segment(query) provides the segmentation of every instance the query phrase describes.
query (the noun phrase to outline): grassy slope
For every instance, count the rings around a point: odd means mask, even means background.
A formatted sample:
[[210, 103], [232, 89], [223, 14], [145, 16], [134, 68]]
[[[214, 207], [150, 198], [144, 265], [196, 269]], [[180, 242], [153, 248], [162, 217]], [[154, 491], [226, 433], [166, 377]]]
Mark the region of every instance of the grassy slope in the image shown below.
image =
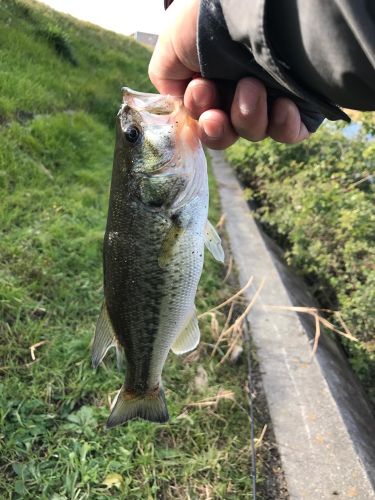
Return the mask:
[[[226, 365], [219, 370], [215, 367], [221, 352], [210, 361], [210, 323], [201, 323], [205, 342], [192, 364], [171, 354], [168, 359], [164, 377], [171, 418], [169, 425], [160, 426], [138, 421], [109, 432], [103, 429], [108, 413], [108, 395], [120, 387], [123, 378], [110, 359], [96, 374], [90, 367], [89, 345], [102, 297], [101, 247], [107, 207], [114, 135], [109, 127], [118, 106], [120, 85], [125, 84], [147, 91], [146, 70], [150, 53], [130, 40], [75, 21], [34, 5], [7, 0], [0, 3], [1, 66], [0, 71], [0, 114], [3, 120], [0, 138], [0, 256], [1, 260], [0, 275], [0, 497], [69, 499], [191, 497], [237, 498], [248, 497], [250, 489], [248, 419], [244, 387], [246, 367]], [[223, 269], [208, 257], [197, 300], [198, 310], [204, 311], [227, 297], [233, 289], [221, 282]], [[187, 403], [214, 395], [223, 388], [235, 391], [236, 401], [221, 401], [217, 408], [182, 411]], [[57, 54], [49, 39], [39, 34], [42, 29], [62, 35], [78, 65], [74, 65]], [[200, 393], [194, 383], [194, 377], [202, 365], [208, 375], [208, 386]], [[217, 194], [212, 191], [211, 215], [214, 222], [220, 216]], [[118, 487], [107, 488], [102, 483], [108, 474], [119, 474]], [[36, 351], [36, 361], [31, 363], [30, 346], [45, 341]]]
[[[40, 4], [25, 1], [3, 0], [0, 4], [0, 45], [1, 49], [0, 68], [0, 116], [3, 121], [20, 111], [29, 111], [33, 113], [52, 113], [69, 109], [82, 109], [97, 116], [106, 123], [111, 123], [118, 106], [121, 85], [125, 85], [146, 91], [151, 89], [145, 69], [149, 59], [149, 52], [131, 39], [108, 32], [92, 25], [77, 21], [70, 17], [60, 15]], [[77, 65], [72, 64], [64, 54], [70, 50]]]

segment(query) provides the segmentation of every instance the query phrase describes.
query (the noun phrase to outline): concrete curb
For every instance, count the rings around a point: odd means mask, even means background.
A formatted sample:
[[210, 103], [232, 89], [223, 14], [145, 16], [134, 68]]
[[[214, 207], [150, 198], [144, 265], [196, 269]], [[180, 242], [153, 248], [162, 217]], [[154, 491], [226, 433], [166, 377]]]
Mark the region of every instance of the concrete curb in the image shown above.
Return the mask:
[[248, 298], [252, 297], [263, 278], [267, 279], [255, 305], [248, 318], [262, 374], [263, 383], [291, 499], [309, 500], [343, 498], [353, 498], [367, 500], [375, 497], [375, 421], [361, 388], [353, 374], [338, 344], [328, 336], [322, 334], [317, 354], [311, 363], [310, 359], [315, 325], [305, 316], [290, 311], [271, 310], [265, 306], [311, 306], [315, 304], [306, 292], [303, 286], [281, 262], [272, 248], [272, 243], [264, 236], [252, 217], [240, 186], [221, 152], [210, 151], [214, 174], [217, 180], [231, 248], [238, 272], [241, 285], [245, 285], [251, 275], [255, 278], [252, 288], [247, 291]]

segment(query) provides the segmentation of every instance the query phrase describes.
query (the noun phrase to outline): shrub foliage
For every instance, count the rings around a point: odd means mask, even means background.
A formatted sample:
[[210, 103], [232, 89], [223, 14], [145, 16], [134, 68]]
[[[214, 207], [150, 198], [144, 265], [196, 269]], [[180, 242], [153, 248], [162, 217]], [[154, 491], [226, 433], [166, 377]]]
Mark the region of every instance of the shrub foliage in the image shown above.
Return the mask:
[[287, 261], [301, 273], [310, 285], [321, 306], [339, 309], [352, 332], [360, 340], [360, 344], [351, 344], [346, 346], [354, 368], [371, 391], [371, 382], [375, 377], [375, 316], [374, 312], [375, 294], [375, 218], [374, 189], [375, 141], [372, 137], [374, 126], [370, 115], [364, 115], [364, 121], [360, 130], [354, 137], [349, 137], [340, 127], [326, 125], [306, 142], [292, 147], [267, 140], [257, 144], [240, 141], [228, 151], [228, 157], [246, 188], [246, 195], [254, 207], [255, 215], [271, 235], [283, 247]]

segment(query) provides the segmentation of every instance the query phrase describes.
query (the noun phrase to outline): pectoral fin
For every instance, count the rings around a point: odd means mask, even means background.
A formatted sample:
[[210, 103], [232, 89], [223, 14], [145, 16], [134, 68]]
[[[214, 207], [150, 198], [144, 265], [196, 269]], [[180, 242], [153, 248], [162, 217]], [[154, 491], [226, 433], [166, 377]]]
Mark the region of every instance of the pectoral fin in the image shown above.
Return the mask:
[[95, 335], [94, 340], [92, 346], [92, 363], [94, 368], [97, 368], [105, 356], [107, 352], [110, 348], [116, 346], [117, 348], [117, 343], [114, 331], [113, 330], [108, 313], [105, 302], [104, 302], [102, 306], [101, 310], [96, 326]]
[[216, 260], [222, 263], [224, 263], [225, 254], [224, 253], [221, 242], [221, 239], [216, 230], [211, 223], [207, 220], [205, 228], [205, 246]]
[[195, 309], [189, 321], [186, 326], [181, 332], [174, 342], [171, 348], [174, 353], [180, 355], [190, 351], [196, 348], [199, 342], [200, 338], [200, 332], [197, 318]]
[[173, 213], [170, 220], [171, 225], [165, 236], [160, 249], [158, 261], [161, 268], [166, 268], [171, 259], [174, 253], [176, 247], [177, 247], [182, 236], [185, 232], [189, 225], [191, 221], [191, 216], [183, 211], [178, 211]]

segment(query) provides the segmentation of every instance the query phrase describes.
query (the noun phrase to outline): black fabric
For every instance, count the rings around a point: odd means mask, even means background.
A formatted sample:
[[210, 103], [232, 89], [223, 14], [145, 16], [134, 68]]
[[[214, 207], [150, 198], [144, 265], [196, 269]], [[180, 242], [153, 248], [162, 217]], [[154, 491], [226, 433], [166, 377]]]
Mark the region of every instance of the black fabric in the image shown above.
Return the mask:
[[375, 0], [267, 0], [267, 23], [270, 42], [281, 60], [287, 62], [290, 73], [308, 89], [325, 96], [341, 106], [361, 110], [375, 110]]
[[[270, 107], [275, 98], [283, 96], [292, 98], [299, 108], [302, 120], [310, 132], [315, 131], [321, 123], [325, 117], [334, 120], [343, 119], [349, 121], [348, 116], [327, 99], [310, 92], [294, 79], [283, 64], [272, 52], [272, 47], [267, 42], [263, 21], [265, 15], [264, 8], [264, 2], [254, 2], [242, 1], [244, 10], [239, 9], [233, 13], [233, 19], [239, 19], [238, 26], [248, 25], [245, 17], [254, 6], [259, 5], [256, 21], [251, 20], [252, 26], [259, 29], [252, 40], [247, 34], [238, 41], [234, 40], [233, 33], [229, 33], [227, 21], [224, 17], [221, 2], [217, 0], [202, 0], [201, 3], [198, 24], [198, 52], [202, 76], [210, 79], [236, 82], [246, 76], [252, 76], [257, 78], [265, 84], [269, 98]], [[264, 37], [260, 39], [255, 37]]]

